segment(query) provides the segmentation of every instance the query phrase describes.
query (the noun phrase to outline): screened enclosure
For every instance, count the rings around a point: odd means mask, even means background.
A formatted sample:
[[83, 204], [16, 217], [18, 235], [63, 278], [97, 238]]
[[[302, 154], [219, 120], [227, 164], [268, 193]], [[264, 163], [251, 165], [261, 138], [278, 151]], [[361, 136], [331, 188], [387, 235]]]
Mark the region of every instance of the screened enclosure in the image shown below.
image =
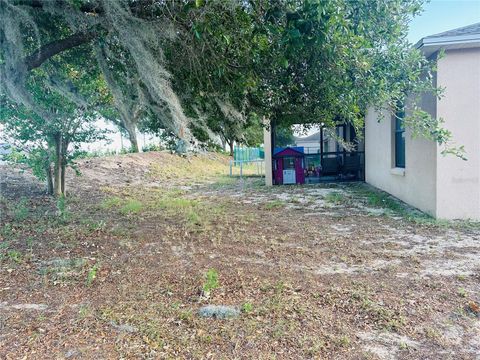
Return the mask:
[[[297, 134], [292, 130], [286, 129], [272, 128], [273, 159], [287, 149], [290, 149], [301, 155], [302, 175], [301, 177], [304, 183], [314, 183], [334, 181], [347, 181], [364, 180], [364, 171], [365, 165], [363, 136], [358, 136], [353, 126], [344, 124], [331, 129], [319, 125], [310, 129], [309, 134]], [[274, 161], [273, 166], [275, 174], [274, 179], [274, 184], [286, 184], [280, 180], [278, 161]], [[287, 172], [283, 177], [289, 179], [290, 173], [282, 164], [282, 171]], [[301, 183], [290, 180], [287, 183]], [[296, 169], [297, 175], [300, 170]]]

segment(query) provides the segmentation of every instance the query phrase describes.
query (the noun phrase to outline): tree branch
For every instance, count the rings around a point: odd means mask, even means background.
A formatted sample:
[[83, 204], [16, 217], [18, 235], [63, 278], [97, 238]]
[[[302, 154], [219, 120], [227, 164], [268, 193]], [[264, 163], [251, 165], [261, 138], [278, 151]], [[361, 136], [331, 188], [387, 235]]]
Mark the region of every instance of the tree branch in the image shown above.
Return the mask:
[[38, 67], [44, 62], [53, 56], [59, 53], [64, 51], [75, 47], [88, 42], [97, 36], [97, 32], [93, 31], [88, 31], [86, 32], [76, 33], [66, 38], [59, 40], [54, 41], [44, 45], [40, 48], [27, 57], [25, 58], [24, 62], [28, 71]]

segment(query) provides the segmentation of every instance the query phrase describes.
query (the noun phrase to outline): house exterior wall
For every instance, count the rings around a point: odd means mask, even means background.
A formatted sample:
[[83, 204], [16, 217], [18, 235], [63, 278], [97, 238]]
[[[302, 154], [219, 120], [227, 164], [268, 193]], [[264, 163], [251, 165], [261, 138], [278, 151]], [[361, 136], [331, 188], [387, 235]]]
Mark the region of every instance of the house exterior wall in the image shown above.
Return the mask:
[[437, 203], [436, 216], [440, 218], [453, 219], [459, 218], [480, 220], [480, 82], [480, 47], [471, 49], [447, 50], [444, 57], [438, 63], [438, 86], [445, 88], [444, 96], [437, 102], [437, 116], [445, 120], [444, 127], [451, 131], [453, 139], [456, 144], [465, 146], [467, 161], [462, 160], [452, 155], [440, 155], [441, 147], [437, 151]]
[[480, 220], [480, 48], [472, 49], [447, 50], [444, 57], [438, 61], [437, 72], [434, 80], [439, 87], [444, 88], [444, 96], [439, 100], [429, 94], [422, 97], [421, 107], [432, 115], [445, 121], [443, 127], [451, 131], [455, 144], [465, 146], [468, 162], [452, 155], [441, 155], [442, 147], [431, 141], [420, 138], [412, 138], [410, 130], [406, 128], [406, 162], [405, 171], [393, 168], [393, 133], [391, 116], [387, 112], [383, 113], [384, 118], [378, 124], [379, 114], [371, 109], [367, 112], [365, 123], [365, 140], [366, 178], [367, 182], [438, 218], [447, 219], [469, 219]]
[[306, 141], [298, 140], [295, 142], [295, 146], [299, 147], [312, 148], [318, 148], [319, 150], [320, 146], [319, 141]]
[[[394, 148], [393, 121], [390, 113], [386, 111], [380, 114], [369, 108], [365, 121], [365, 178], [366, 182], [393, 195], [405, 202], [425, 212], [434, 216], [436, 207], [436, 189], [435, 185], [436, 171], [436, 147], [434, 142], [419, 138], [412, 138], [410, 130], [406, 128], [405, 137], [405, 169], [394, 168]], [[427, 97], [424, 101], [430, 101]]]

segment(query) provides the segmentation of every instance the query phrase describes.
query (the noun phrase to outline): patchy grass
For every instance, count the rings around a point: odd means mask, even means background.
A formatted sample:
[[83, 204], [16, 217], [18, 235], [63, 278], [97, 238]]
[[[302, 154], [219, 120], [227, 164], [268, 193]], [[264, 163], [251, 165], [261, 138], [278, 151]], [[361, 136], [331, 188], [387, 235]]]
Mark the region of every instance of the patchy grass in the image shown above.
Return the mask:
[[20, 222], [25, 220], [28, 218], [30, 211], [28, 205], [28, 199], [24, 198], [21, 198], [18, 203], [14, 204], [13, 208], [13, 212], [14, 220]]
[[346, 195], [342, 193], [335, 191], [328, 193], [325, 197], [325, 201], [329, 203], [337, 205], [344, 204], [348, 202], [348, 199]]
[[119, 197], [115, 196], [115, 197], [108, 198], [103, 201], [102, 204], [102, 208], [106, 209], [119, 208], [125, 202]]
[[143, 203], [141, 201], [134, 199], [127, 199], [120, 209], [120, 213], [127, 215], [132, 214], [136, 214], [142, 211], [143, 207]]
[[[0, 230], [0, 306], [8, 307], [8, 315], [1, 319], [2, 335], [1, 358], [24, 358], [33, 353], [39, 358], [66, 358], [76, 351], [81, 358], [273, 358], [373, 358], [382, 353], [395, 357], [440, 358], [448, 351], [468, 360], [479, 349], [475, 336], [478, 306], [478, 276], [480, 249], [475, 240], [480, 235], [474, 227], [463, 228], [451, 223], [433, 226], [414, 221], [412, 210], [382, 193], [363, 185], [350, 184], [265, 188], [259, 178], [228, 179], [222, 171], [229, 166], [225, 157], [210, 154], [183, 158], [160, 152], [89, 160], [81, 169], [85, 176], [70, 178], [72, 193], [62, 208], [70, 213], [65, 221], [58, 220], [62, 206], [29, 190], [36, 185], [24, 180], [23, 175], [8, 171], [0, 181], [7, 197], [0, 200], [2, 223]], [[228, 320], [206, 319], [197, 315], [200, 307], [207, 304], [232, 306], [242, 310], [237, 318]], [[22, 197], [28, 200], [28, 215], [16, 217], [11, 204]], [[370, 208], [387, 210], [383, 212], [369, 212]]]
[[280, 200], [272, 200], [274, 201], [270, 201], [264, 204], [264, 208], [267, 210], [272, 210], [279, 209], [285, 207], [286, 203], [284, 201]]

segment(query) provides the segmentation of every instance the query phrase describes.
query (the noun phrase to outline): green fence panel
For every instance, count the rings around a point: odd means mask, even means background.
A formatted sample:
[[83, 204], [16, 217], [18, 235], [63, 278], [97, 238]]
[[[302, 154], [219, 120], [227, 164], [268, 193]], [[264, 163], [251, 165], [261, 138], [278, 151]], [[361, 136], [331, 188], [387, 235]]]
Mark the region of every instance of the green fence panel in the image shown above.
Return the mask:
[[264, 159], [264, 149], [261, 147], [234, 147], [234, 160], [237, 161], [242, 161], [246, 162], [255, 160]]

